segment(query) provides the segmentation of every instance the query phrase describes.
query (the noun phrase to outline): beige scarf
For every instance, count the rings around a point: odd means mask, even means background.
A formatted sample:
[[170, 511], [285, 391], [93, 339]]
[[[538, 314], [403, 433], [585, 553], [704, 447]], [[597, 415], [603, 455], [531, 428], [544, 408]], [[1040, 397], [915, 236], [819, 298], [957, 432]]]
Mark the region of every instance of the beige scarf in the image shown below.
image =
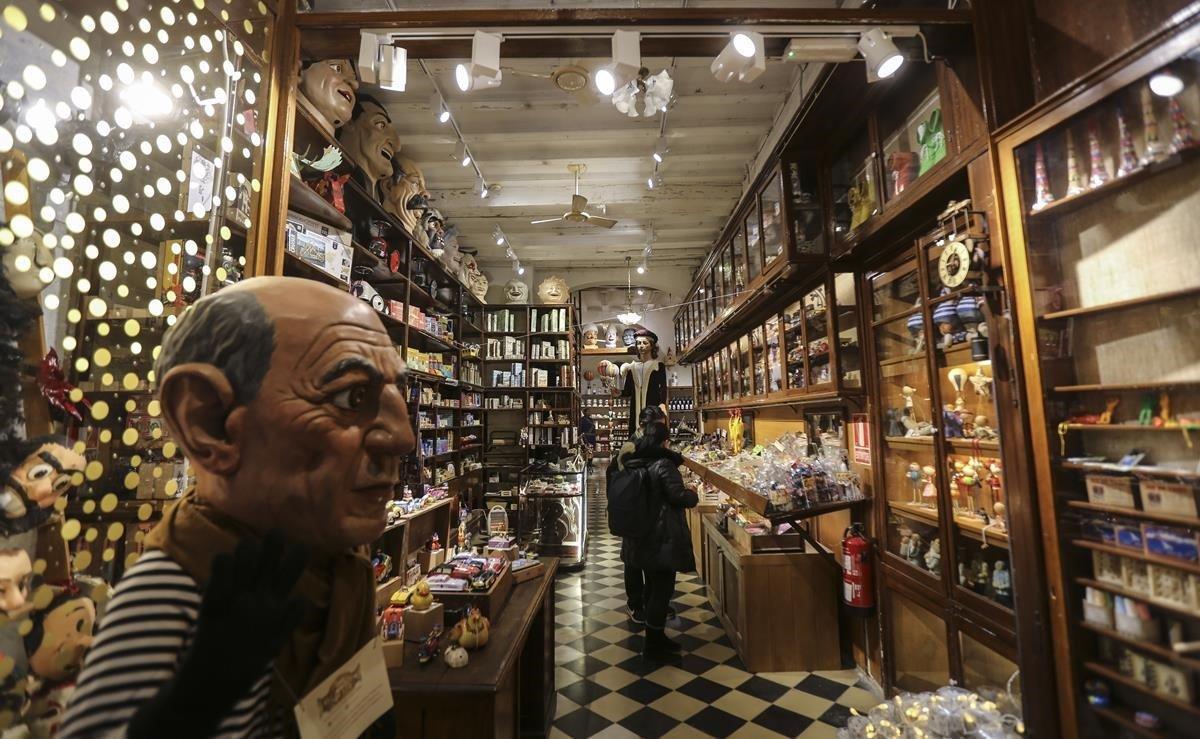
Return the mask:
[[[275, 662], [278, 677], [273, 681], [272, 698], [289, 716], [297, 697], [302, 697], [356, 654], [375, 634], [375, 583], [373, 569], [364, 552], [348, 551], [332, 555], [315, 552], [309, 554], [309, 562], [294, 591], [313, 606], [308, 615], [294, 631]], [[164, 551], [203, 587], [209, 578], [212, 560], [216, 555], [234, 551], [240, 538], [253, 534], [246, 526], [217, 511], [197, 498], [194, 491], [189, 491], [177, 502], [166, 509], [162, 521], [146, 536], [146, 548]], [[287, 685], [280, 686], [280, 677]]]

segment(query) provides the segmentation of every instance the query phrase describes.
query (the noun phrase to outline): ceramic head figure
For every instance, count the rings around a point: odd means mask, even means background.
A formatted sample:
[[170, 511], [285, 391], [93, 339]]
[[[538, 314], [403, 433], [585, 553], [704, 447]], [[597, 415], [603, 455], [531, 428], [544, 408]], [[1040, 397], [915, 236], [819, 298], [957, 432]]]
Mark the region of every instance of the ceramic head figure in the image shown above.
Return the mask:
[[342, 58], [315, 61], [307, 64], [300, 73], [299, 90], [316, 111], [323, 116], [333, 130], [342, 127], [350, 121], [355, 106], [359, 80], [356, 70], [350, 59]]
[[463, 254], [463, 268], [468, 289], [481, 301], [485, 300], [489, 282], [487, 278], [480, 270], [474, 256], [469, 254]]
[[658, 358], [658, 336], [653, 332], [647, 329], [640, 329], [635, 333], [634, 346], [634, 350], [639, 360], [643, 362]]
[[538, 289], [538, 297], [541, 302], [553, 304], [558, 303], [566, 303], [569, 297], [569, 289], [565, 281], [556, 276], [550, 276], [540, 283]]
[[515, 278], [508, 280], [505, 286], [505, 302], [509, 304], [524, 304], [528, 302], [529, 292], [527, 284]]
[[583, 330], [583, 341], [584, 348], [598, 348], [599, 330], [595, 324], [588, 324]]
[[21, 548], [0, 549], [0, 613], [12, 617], [29, 610], [30, 585], [33, 576], [32, 565], [28, 552]]
[[619, 334], [615, 325], [610, 324], [606, 326], [605, 337], [605, 341], [607, 348], [616, 348]]
[[24, 639], [30, 670], [35, 675], [51, 683], [63, 682], [74, 678], [81, 670], [85, 656], [92, 643], [96, 614], [95, 602], [83, 595], [67, 591], [56, 595], [45, 609], [35, 610], [32, 629]]
[[364, 95], [358, 97], [351, 121], [340, 130], [338, 138], [348, 153], [362, 170], [367, 180], [368, 192], [375, 194], [377, 184], [393, 176], [393, 159], [400, 151], [400, 142], [389, 115], [381, 103], [374, 99]]

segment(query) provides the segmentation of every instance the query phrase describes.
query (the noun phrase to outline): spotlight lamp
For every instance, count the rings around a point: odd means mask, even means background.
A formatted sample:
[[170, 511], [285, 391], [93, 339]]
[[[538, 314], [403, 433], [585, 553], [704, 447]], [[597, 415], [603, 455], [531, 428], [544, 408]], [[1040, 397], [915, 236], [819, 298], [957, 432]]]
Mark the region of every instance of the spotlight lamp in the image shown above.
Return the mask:
[[612, 38], [612, 62], [609, 69], [614, 81], [614, 89], [622, 87], [637, 78], [642, 66], [640, 47], [640, 33], [636, 31], [622, 30], [616, 30]]
[[670, 150], [664, 137], [660, 137], [651, 156], [656, 163], [663, 163], [665, 156]]
[[480, 31], [475, 31], [472, 43], [472, 56], [470, 64], [457, 64], [455, 71], [455, 80], [458, 87], [463, 92], [498, 87], [502, 80], [502, 72], [500, 68], [500, 45], [503, 41], [503, 35]]
[[525, 271], [525, 267], [518, 265], [517, 270], [517, 274], [520, 275], [524, 275]]
[[358, 58], [358, 70], [361, 81], [375, 84], [384, 89], [400, 92], [404, 92], [406, 88], [407, 72], [407, 52], [405, 48], [393, 46], [392, 36], [387, 33], [377, 33], [360, 30], [360, 46]]
[[469, 166], [472, 160], [471, 156], [464, 142], [460, 140], [455, 150], [454, 157], [461, 165], [463, 167]]
[[716, 79], [722, 82], [729, 82], [735, 78], [742, 82], [748, 83], [760, 76], [766, 69], [765, 53], [762, 35], [756, 32], [743, 31], [732, 34], [730, 41], [711, 64], [711, 70]]
[[615, 92], [616, 86], [616, 81], [612, 71], [606, 68], [600, 68], [595, 74], [594, 78], [596, 87], [599, 92], [606, 96], [610, 96]]
[[1184, 88], [1184, 82], [1180, 77], [1169, 69], [1164, 68], [1151, 76], [1148, 83], [1149, 87], [1154, 94], [1163, 97], [1173, 97], [1179, 94]]
[[876, 27], [861, 33], [857, 47], [867, 64], [868, 78], [886, 79], [894, 75], [903, 64], [905, 59], [887, 32], [880, 28]]
[[443, 105], [438, 115], [439, 122], [444, 124], [450, 120], [451, 115], [448, 109]]

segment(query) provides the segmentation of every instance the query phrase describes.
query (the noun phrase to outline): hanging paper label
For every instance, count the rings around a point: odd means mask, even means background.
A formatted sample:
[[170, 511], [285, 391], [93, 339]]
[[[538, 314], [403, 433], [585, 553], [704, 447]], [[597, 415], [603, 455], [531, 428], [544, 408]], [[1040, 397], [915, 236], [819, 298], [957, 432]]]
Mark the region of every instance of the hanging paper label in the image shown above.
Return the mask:
[[295, 716], [302, 739], [330, 739], [359, 736], [381, 716], [394, 706], [380, 641], [376, 637], [336, 672], [327, 678], [300, 701], [295, 708]]
[[859, 414], [852, 414], [850, 423], [852, 440], [853, 463], [871, 466], [871, 449], [869, 429], [867, 414]]

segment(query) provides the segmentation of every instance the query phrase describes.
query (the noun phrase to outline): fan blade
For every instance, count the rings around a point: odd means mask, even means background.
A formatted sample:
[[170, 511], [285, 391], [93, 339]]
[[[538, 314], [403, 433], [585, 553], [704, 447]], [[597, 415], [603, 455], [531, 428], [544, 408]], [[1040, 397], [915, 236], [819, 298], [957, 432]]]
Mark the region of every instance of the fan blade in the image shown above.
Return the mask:
[[571, 212], [582, 213], [586, 209], [588, 201], [586, 197], [577, 194], [572, 197], [571, 208]]
[[610, 229], [614, 227], [619, 220], [600, 216], [594, 216], [588, 215], [587, 220], [588, 224]]
[[563, 217], [558, 217], [554, 218], [550, 218], [530, 221], [531, 225], [534, 225], [561, 221]]

